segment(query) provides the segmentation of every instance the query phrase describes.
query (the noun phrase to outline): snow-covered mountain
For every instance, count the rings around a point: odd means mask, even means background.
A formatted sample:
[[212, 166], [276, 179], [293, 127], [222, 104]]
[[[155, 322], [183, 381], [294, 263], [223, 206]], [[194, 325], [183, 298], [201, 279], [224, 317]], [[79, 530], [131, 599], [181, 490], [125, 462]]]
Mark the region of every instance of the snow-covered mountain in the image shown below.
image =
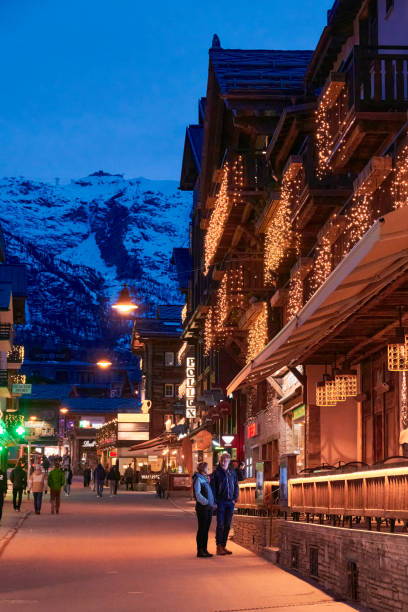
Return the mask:
[[126, 180], [123, 176], [99, 172], [62, 186], [20, 178], [5, 178], [0, 181], [0, 220], [6, 239], [8, 262], [25, 262], [28, 267], [28, 282], [29, 290], [26, 327], [23, 331], [24, 341], [30, 344], [43, 342], [45, 336], [57, 343], [69, 344], [79, 348], [90, 342], [113, 341], [117, 333], [112, 327], [109, 304], [117, 295], [123, 283], [127, 282], [145, 312], [151, 312], [156, 303], [179, 303], [183, 300], [178, 289], [175, 273], [169, 262], [173, 247], [187, 246], [189, 217], [191, 208], [191, 195], [178, 191], [176, 181], [152, 181], [142, 178]]

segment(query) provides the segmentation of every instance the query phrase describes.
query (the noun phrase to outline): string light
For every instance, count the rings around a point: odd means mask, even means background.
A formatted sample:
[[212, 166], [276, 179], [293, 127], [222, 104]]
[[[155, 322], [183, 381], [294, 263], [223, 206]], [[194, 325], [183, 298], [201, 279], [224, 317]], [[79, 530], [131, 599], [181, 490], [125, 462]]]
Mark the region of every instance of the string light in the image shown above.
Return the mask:
[[[332, 248], [331, 231], [334, 225], [331, 225], [329, 230], [321, 237], [321, 241], [316, 250], [316, 254], [313, 266], [313, 272], [311, 282], [311, 288], [313, 293], [323, 284], [330, 274], [333, 266], [332, 257]], [[336, 217], [334, 214], [333, 223], [334, 224]]]
[[181, 315], [182, 323], [184, 323], [186, 319], [187, 315], [187, 303], [185, 303], [183, 307]]
[[289, 287], [289, 293], [288, 298], [287, 311], [288, 319], [292, 318], [299, 312], [303, 305], [303, 282], [304, 272], [300, 267], [292, 276], [290, 280]]
[[207, 274], [212, 264], [222, 236], [224, 231], [227, 220], [231, 210], [239, 201], [240, 195], [244, 186], [244, 181], [243, 160], [242, 156], [238, 156], [232, 163], [228, 161], [225, 162], [223, 176], [221, 183], [220, 189], [216, 197], [215, 205], [210, 217], [208, 228], [205, 235], [204, 244], [204, 272]]
[[403, 147], [403, 148], [397, 157], [394, 171], [394, 175], [391, 187], [391, 193], [393, 201], [393, 207], [396, 209], [407, 206], [408, 202], [408, 144]]
[[299, 233], [292, 221], [292, 213], [304, 184], [304, 171], [299, 171], [298, 167], [295, 172], [289, 168], [283, 177], [282, 182], [280, 203], [266, 230], [265, 236], [264, 259], [264, 272], [265, 284], [271, 284], [279, 266], [293, 249], [298, 256], [300, 249], [300, 238]]
[[268, 341], [268, 312], [266, 303], [264, 303], [260, 311], [248, 333], [247, 362], [250, 362], [266, 345]]
[[333, 104], [332, 96], [329, 90], [322, 96], [315, 114], [316, 128], [316, 136], [317, 162], [316, 175], [321, 181], [330, 170], [330, 158], [333, 152], [339, 134], [346, 125], [346, 114], [344, 114], [344, 119], [341, 119], [343, 109], [347, 102], [347, 94], [346, 90], [342, 90]]

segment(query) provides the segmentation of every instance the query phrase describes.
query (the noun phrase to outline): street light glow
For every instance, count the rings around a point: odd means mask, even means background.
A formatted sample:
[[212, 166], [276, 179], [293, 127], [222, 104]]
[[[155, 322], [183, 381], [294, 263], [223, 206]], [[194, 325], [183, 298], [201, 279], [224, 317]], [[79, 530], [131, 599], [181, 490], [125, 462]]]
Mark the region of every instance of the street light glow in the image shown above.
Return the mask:
[[126, 282], [119, 294], [117, 302], [112, 305], [112, 308], [118, 311], [119, 313], [124, 314], [128, 313], [138, 308], [138, 306], [132, 302], [129, 290], [127, 287]]
[[63, 407], [63, 408], [60, 409], [60, 412], [63, 414], [65, 414], [69, 411], [68, 408]]
[[112, 362], [106, 359], [102, 359], [97, 362], [98, 367], [105, 369], [111, 366], [112, 364]]

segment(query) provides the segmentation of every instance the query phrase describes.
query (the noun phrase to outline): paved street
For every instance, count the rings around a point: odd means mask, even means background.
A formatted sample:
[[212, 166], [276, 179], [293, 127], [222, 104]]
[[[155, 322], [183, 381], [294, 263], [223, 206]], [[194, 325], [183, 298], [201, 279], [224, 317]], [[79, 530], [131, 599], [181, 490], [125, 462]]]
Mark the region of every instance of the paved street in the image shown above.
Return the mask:
[[[0, 607], [1, 611], [18, 610], [63, 612], [136, 610], [144, 612], [166, 611], [221, 612], [295, 609], [299, 611], [352, 610], [350, 606], [334, 601], [321, 591], [236, 545], [230, 544], [234, 554], [229, 558], [196, 559], [194, 551], [195, 519], [188, 505], [176, 507], [169, 501], [159, 499], [150, 493], [123, 493], [112, 499], [105, 491], [103, 500], [97, 499], [92, 491], [82, 489], [79, 483], [75, 483], [71, 496], [62, 498], [62, 515], [51, 515], [48, 495], [41, 516], [30, 514], [1, 556]], [[13, 512], [8, 501], [5, 507], [6, 516]], [[215, 551], [214, 539], [211, 535], [210, 551]], [[32, 504], [25, 503], [25, 510]]]

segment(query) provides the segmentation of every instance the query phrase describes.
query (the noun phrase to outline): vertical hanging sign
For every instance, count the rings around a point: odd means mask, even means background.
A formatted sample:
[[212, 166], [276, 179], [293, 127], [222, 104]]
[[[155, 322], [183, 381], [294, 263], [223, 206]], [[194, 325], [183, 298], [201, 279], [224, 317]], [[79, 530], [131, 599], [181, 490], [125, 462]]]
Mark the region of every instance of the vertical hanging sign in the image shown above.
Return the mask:
[[195, 366], [195, 357], [187, 357], [186, 362], [186, 418], [192, 419], [196, 418], [196, 412], [195, 397], [196, 389]]

